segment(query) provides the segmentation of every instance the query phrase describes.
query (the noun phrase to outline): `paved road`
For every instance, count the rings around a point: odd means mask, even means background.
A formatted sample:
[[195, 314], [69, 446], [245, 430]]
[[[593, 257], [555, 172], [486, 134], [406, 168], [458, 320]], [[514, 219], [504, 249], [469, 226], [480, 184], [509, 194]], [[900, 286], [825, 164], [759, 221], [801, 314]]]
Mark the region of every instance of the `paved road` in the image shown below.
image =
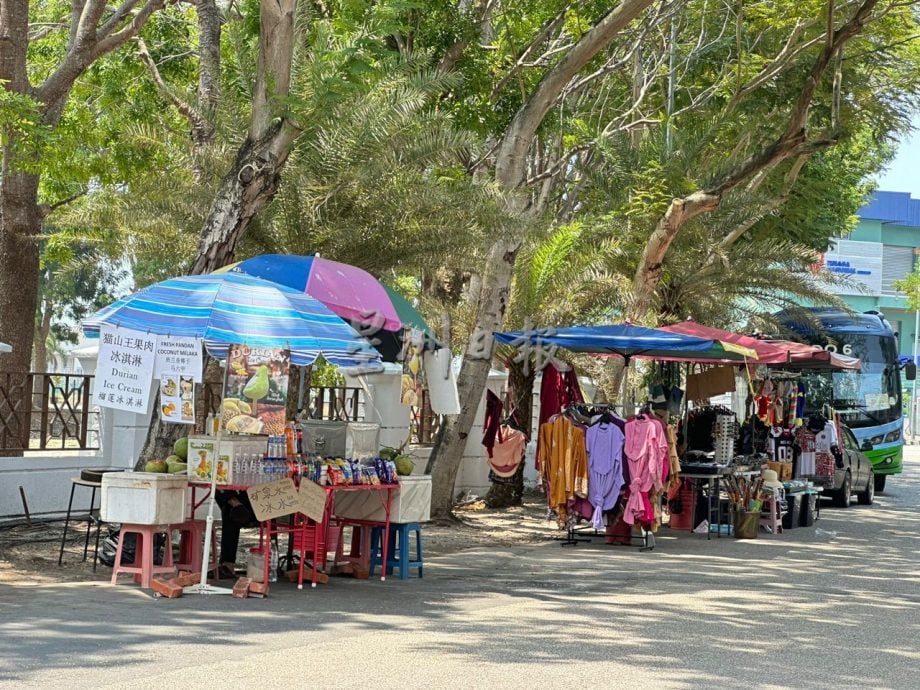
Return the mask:
[[824, 510], [817, 529], [803, 528], [751, 541], [662, 535], [653, 553], [596, 544], [560, 548], [558, 544], [467, 552], [429, 561], [423, 580], [378, 582], [338, 581], [315, 591], [278, 588], [270, 599], [241, 601], [225, 597], [185, 597], [177, 601], [155, 600], [130, 586], [116, 587], [91, 583], [68, 586], [0, 588], [0, 687], [157, 688], [167, 687], [408, 688], [610, 687], [641, 683], [654, 688], [759, 688], [920, 687], [920, 449], [909, 449], [906, 474], [893, 479], [875, 506]]

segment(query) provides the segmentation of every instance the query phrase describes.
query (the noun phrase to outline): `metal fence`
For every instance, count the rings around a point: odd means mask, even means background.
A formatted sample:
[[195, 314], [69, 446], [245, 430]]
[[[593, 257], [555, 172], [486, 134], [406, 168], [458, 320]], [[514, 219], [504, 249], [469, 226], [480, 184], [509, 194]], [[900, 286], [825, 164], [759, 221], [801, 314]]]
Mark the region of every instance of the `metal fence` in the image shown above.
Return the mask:
[[[0, 455], [6, 452], [99, 450], [100, 409], [92, 404], [93, 375], [30, 373], [0, 373]], [[363, 388], [354, 387], [310, 387], [306, 416], [312, 419], [349, 421], [361, 421], [364, 417], [366, 401]], [[423, 391], [419, 405], [410, 409], [410, 441], [421, 446], [433, 445], [444, 418], [431, 411], [427, 392]], [[210, 413], [218, 413], [221, 405], [221, 384], [204, 384], [204, 407], [198, 427], [203, 430], [205, 417]]]
[[431, 409], [427, 390], [423, 390], [420, 397], [419, 406], [411, 408], [410, 425], [410, 442], [420, 446], [432, 446], [440, 430], [443, 420], [443, 416], [434, 413]]
[[25, 373], [9, 373], [0, 373], [0, 453], [53, 450], [62, 451], [99, 450], [99, 409], [91, 404], [94, 376], [73, 374]]
[[[364, 390], [358, 387], [311, 387], [306, 398], [307, 406], [305, 417], [312, 419], [348, 421], [359, 421], [363, 419], [365, 407]], [[221, 384], [205, 384], [204, 398], [205, 416], [210, 413], [218, 414], [221, 403]]]

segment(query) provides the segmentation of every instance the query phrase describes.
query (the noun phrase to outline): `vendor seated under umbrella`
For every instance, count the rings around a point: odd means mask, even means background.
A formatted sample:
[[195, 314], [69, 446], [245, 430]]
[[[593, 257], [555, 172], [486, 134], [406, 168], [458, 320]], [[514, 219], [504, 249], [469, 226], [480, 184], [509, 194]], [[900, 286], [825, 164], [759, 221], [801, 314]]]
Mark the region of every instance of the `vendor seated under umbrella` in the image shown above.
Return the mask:
[[259, 525], [254, 513], [248, 496], [245, 491], [227, 490], [217, 490], [215, 500], [221, 510], [221, 540], [220, 545], [218, 579], [231, 579], [236, 577], [235, 568], [241, 529], [255, 527]]

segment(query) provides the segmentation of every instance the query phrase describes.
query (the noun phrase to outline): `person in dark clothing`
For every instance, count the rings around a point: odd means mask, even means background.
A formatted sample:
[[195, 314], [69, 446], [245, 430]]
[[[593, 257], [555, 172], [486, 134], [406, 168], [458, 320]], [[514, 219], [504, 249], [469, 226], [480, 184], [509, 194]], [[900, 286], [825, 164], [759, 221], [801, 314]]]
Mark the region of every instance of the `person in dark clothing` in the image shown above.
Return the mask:
[[226, 490], [217, 490], [215, 500], [221, 511], [221, 536], [219, 558], [219, 579], [227, 579], [236, 577], [234, 571], [239, 543], [241, 529], [259, 526], [250, 502], [245, 491]]

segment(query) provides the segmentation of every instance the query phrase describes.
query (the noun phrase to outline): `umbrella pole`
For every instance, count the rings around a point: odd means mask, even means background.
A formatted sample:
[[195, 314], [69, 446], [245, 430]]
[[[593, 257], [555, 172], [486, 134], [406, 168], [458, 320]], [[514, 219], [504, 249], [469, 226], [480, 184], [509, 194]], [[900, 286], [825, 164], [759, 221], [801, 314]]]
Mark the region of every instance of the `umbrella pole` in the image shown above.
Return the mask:
[[631, 360], [628, 356], [624, 357], [623, 379], [621, 384], [620, 401], [623, 412], [623, 417], [625, 418], [630, 415], [627, 409], [627, 402], [626, 398], [627, 394], [629, 373]]
[[[199, 584], [189, 586], [184, 588], [183, 592], [190, 594], [232, 594], [231, 588], [213, 586], [207, 583], [214, 518], [214, 512], [216, 501], [217, 479], [217, 469], [220, 459], [221, 442], [223, 431], [222, 422], [218, 427], [215, 443], [215, 451], [211, 469], [211, 478], [209, 505], [207, 517], [200, 579]], [[225, 365], [222, 396], [222, 400], [226, 396], [227, 374], [228, 369]]]

